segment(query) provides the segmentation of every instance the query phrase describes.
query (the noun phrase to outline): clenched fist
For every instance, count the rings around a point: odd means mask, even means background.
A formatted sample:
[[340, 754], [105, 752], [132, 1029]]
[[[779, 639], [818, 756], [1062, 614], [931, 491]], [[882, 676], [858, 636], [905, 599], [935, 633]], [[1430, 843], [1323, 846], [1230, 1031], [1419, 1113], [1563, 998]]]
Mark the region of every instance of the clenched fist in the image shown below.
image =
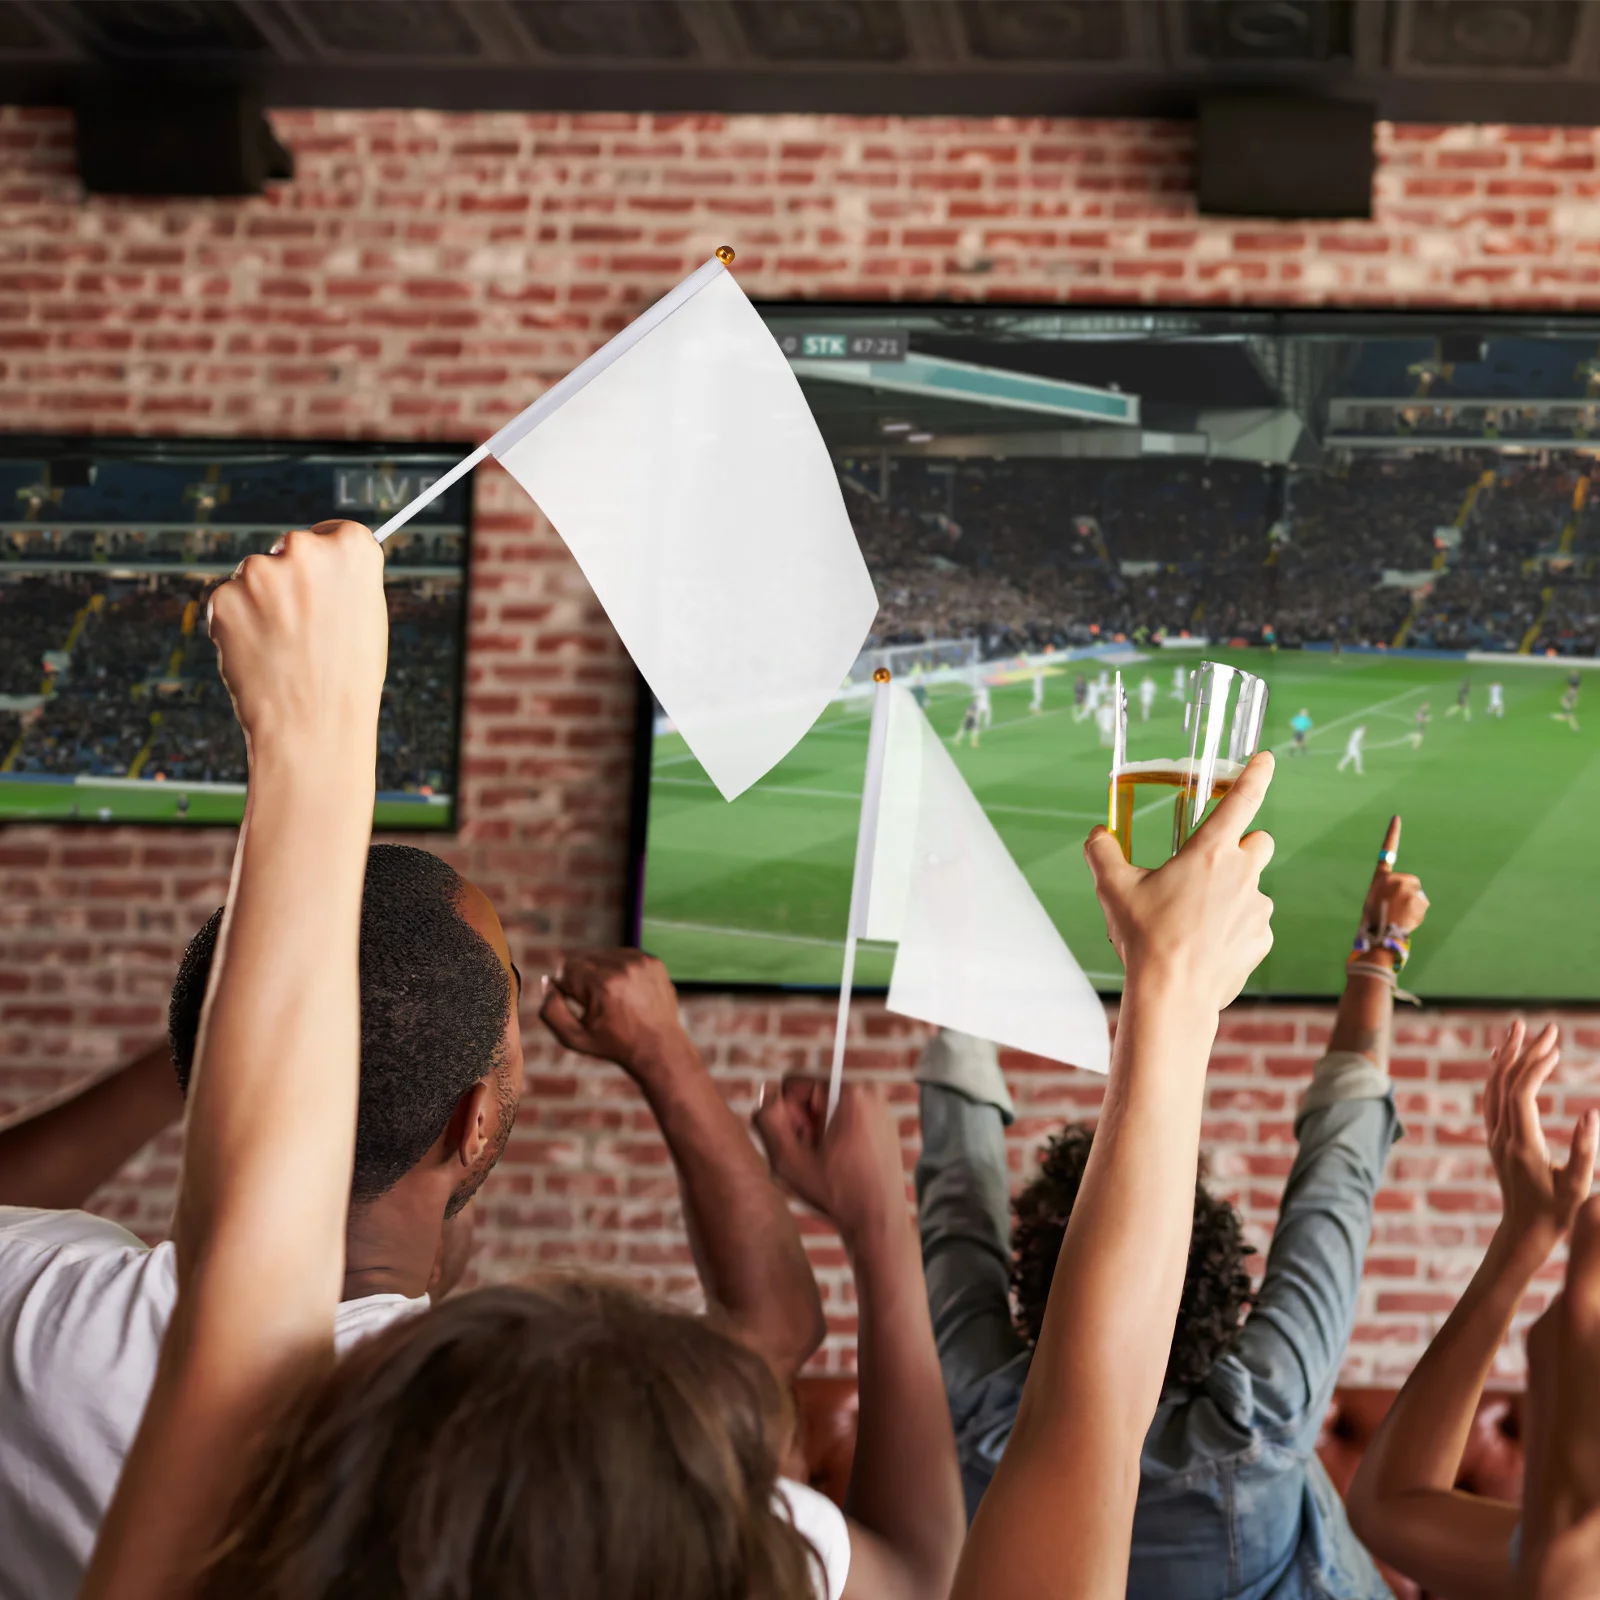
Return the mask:
[[231, 579], [211, 593], [207, 625], [255, 767], [265, 747], [275, 751], [285, 740], [298, 749], [350, 755], [376, 745], [376, 724], [387, 659], [388, 620], [383, 585], [383, 552], [368, 529], [349, 521], [330, 521], [284, 535], [269, 554], [247, 556]]

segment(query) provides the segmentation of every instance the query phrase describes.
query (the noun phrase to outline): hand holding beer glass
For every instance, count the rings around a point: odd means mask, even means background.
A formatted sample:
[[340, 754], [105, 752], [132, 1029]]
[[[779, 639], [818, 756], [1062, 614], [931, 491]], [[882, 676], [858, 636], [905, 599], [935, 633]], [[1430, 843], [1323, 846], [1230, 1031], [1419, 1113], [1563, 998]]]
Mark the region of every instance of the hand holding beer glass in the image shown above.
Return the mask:
[[1127, 699], [1119, 671], [1113, 691], [1113, 752], [1110, 778], [1108, 829], [1116, 836], [1125, 858], [1132, 862], [1132, 827], [1141, 789], [1175, 791], [1170, 851], [1174, 855], [1202, 821], [1208, 806], [1228, 792], [1258, 748], [1268, 700], [1268, 687], [1262, 678], [1226, 664], [1202, 661], [1191, 677], [1184, 722], [1190, 745], [1188, 756], [1131, 762], [1127, 758]]

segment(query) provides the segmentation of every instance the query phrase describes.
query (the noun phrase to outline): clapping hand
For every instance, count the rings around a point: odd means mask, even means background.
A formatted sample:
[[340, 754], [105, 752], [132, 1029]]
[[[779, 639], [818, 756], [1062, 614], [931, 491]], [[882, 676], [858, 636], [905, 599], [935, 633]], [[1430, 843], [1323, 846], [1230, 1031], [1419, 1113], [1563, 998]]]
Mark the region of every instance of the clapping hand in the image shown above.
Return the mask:
[[1494, 1053], [1483, 1101], [1489, 1150], [1503, 1198], [1503, 1227], [1515, 1242], [1537, 1252], [1542, 1260], [1571, 1229], [1576, 1213], [1589, 1194], [1600, 1136], [1600, 1114], [1589, 1110], [1577, 1121], [1566, 1162], [1558, 1167], [1552, 1159], [1539, 1116], [1538, 1094], [1560, 1060], [1559, 1031], [1552, 1023], [1530, 1040], [1522, 1019], [1515, 1020]]

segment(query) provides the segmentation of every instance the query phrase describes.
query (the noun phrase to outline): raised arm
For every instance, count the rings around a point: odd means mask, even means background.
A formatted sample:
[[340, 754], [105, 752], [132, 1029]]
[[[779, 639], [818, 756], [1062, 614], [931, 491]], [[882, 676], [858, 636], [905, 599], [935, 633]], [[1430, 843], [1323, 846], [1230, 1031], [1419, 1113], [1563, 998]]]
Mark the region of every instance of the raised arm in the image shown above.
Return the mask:
[[731, 1332], [766, 1358], [787, 1384], [821, 1343], [826, 1326], [816, 1285], [794, 1218], [743, 1124], [731, 1111], [680, 1021], [676, 994], [662, 963], [638, 950], [619, 949], [570, 956], [549, 987], [540, 1016], [565, 1047], [617, 1062], [641, 1088], [661, 1129], [677, 1171], [691, 1244], [707, 1296], [726, 1316]]
[[375, 787], [376, 723], [388, 641], [381, 552], [365, 528], [339, 522], [286, 536], [273, 556], [251, 556], [212, 597], [210, 629], [246, 740], [250, 771], [248, 799], [198, 1038], [175, 1223], [179, 1290], [150, 1399], [97, 1542], [82, 1594], [95, 1600], [168, 1600], [188, 1593], [244, 1479], [252, 1442], [275, 1411], [332, 1355], [353, 1156], [359, 1054], [358, 929]]
[[1479, 1268], [1443, 1327], [1423, 1354], [1364, 1455], [1346, 1501], [1352, 1526], [1372, 1552], [1432, 1592], [1447, 1593], [1455, 1600], [1506, 1600], [1515, 1590], [1509, 1544], [1520, 1513], [1516, 1506], [1459, 1491], [1454, 1486], [1478, 1402], [1497, 1351], [1534, 1275], [1567, 1232], [1591, 1185], [1600, 1120], [1591, 1110], [1578, 1122], [1567, 1164], [1553, 1165], [1540, 1123], [1537, 1095], [1559, 1061], [1558, 1034], [1553, 1024], [1530, 1042], [1519, 1019], [1496, 1050], [1483, 1096], [1488, 1143], [1503, 1199], [1502, 1218]]
[[1520, 1560], [1511, 1592], [1528, 1600], [1594, 1600], [1600, 1593], [1600, 1198], [1584, 1203], [1575, 1220], [1563, 1291], [1529, 1332], [1527, 1344], [1529, 1372], [1526, 1441], [1525, 1510]]
[[78, 1208], [152, 1138], [182, 1117], [184, 1105], [165, 1040], [152, 1045], [123, 1066], [41, 1107], [28, 1107], [0, 1126], [0, 1205], [57, 1210]]
[[847, 1502], [851, 1525], [851, 1559], [843, 1600], [945, 1600], [961, 1547], [965, 1518], [953, 1431], [932, 1329], [915, 1223], [907, 1198], [899, 1138], [889, 1107], [875, 1088], [846, 1083], [831, 1124], [826, 1117], [827, 1085], [817, 1080], [795, 1078], [769, 1088], [755, 1122], [778, 1176], [837, 1227], [851, 1263], [857, 1296], [859, 1425]]
[[1287, 1180], [1260, 1290], [1232, 1357], [1249, 1371], [1251, 1415], [1237, 1419], [1244, 1426], [1270, 1425], [1287, 1430], [1297, 1447], [1309, 1450], [1322, 1421], [1354, 1320], [1375, 1200], [1398, 1127], [1387, 1068], [1397, 951], [1423, 923], [1429, 904], [1418, 878], [1394, 871], [1401, 820], [1392, 818], [1362, 907], [1360, 927], [1327, 1053], [1317, 1064], [1295, 1119], [1298, 1152]]
[[1105, 1102], [1091, 1154], [1061, 1249], [1051, 1294], [1009, 1445], [969, 1532], [952, 1593], [956, 1600], [1069, 1597], [1073, 1600], [1123, 1600], [1142, 1442], [1159, 1400], [1180, 1300], [1190, 1238], [1205, 1070], [1219, 1015], [1271, 947], [1270, 904], [1257, 885], [1273, 848], [1265, 833], [1246, 834], [1271, 782], [1272, 758], [1261, 754], [1175, 858], [1153, 873], [1129, 865], [1106, 829], [1095, 829], [1086, 848], [1112, 942], [1127, 970]]

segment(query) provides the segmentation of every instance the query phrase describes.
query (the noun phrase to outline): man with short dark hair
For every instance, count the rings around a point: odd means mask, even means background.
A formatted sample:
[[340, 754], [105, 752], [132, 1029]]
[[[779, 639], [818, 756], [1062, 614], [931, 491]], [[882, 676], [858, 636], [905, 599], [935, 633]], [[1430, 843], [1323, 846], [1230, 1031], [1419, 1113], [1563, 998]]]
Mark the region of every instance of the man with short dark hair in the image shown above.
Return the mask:
[[[360, 936], [360, 1087], [343, 1301], [336, 1326], [340, 1348], [420, 1309], [462, 1263], [450, 1240], [461, 1214], [506, 1147], [524, 1084], [517, 1002], [521, 986], [498, 918], [486, 896], [436, 857], [408, 845], [373, 845], [364, 881]], [[0, 1208], [0, 1600], [69, 1600], [77, 1591], [97, 1530], [143, 1411], [177, 1289], [171, 1243], [151, 1249], [113, 1223], [75, 1211]], [[188, 1088], [221, 918], [220, 910], [198, 932], [184, 954], [169, 1008], [170, 1045], [180, 1087]]]
[[[1144, 1441], [1127, 1588], [1132, 1600], [1386, 1600], [1389, 1590], [1354, 1534], [1314, 1447], [1351, 1329], [1376, 1192], [1398, 1126], [1387, 1068], [1394, 977], [1428, 905], [1417, 879], [1393, 872], [1399, 829], [1395, 818], [1366, 897], [1333, 1033], [1295, 1117], [1299, 1150], [1287, 1182], [1261, 1288], [1252, 1293], [1244, 1262], [1250, 1253], [1237, 1212], [1198, 1183], [1186, 1276], [1161, 1400]], [[1087, 1125], [1065, 1127], [1045, 1152], [1041, 1173], [1015, 1199], [1016, 1225], [1007, 1238], [1008, 1178], [1004, 1130], [1014, 1111], [993, 1045], [948, 1032], [935, 1035], [917, 1065], [923, 1146], [916, 1172], [920, 1232], [930, 1303], [971, 1519], [1009, 1442], [1094, 1133]]]

